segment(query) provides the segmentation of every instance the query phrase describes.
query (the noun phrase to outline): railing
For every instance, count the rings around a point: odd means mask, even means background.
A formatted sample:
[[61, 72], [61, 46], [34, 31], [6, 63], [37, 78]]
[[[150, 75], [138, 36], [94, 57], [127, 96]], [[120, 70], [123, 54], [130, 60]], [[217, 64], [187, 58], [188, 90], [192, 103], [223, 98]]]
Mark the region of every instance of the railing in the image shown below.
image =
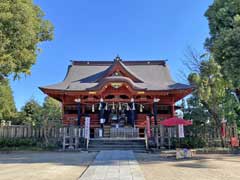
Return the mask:
[[67, 146], [70, 149], [78, 149], [80, 146], [80, 141], [82, 137], [83, 139], [84, 129], [82, 128], [72, 126], [68, 127], [64, 127], [63, 129], [62, 136], [62, 146], [63, 150], [65, 150]]
[[47, 127], [41, 127], [23, 126], [14, 125], [12, 126], [6, 126], [0, 127], [0, 138], [35, 138], [40, 139], [46, 137], [44, 136], [48, 136], [50, 138], [60, 138], [64, 136], [69, 136], [70, 130], [70, 128], [72, 128], [73, 131], [71, 132], [75, 135], [77, 132], [79, 137], [82, 137], [82, 129], [78, 127], [75, 126], [71, 127], [58, 127], [53, 126]]
[[78, 149], [82, 143], [81, 143], [84, 138], [85, 142], [84, 147], [88, 148], [89, 139], [84, 137], [84, 128], [76, 127], [78, 126], [57, 127], [52, 126], [46, 127], [40, 127], [24, 126], [15, 125], [11, 126], [4, 126], [0, 127], [0, 139], [9, 139], [28, 138], [35, 139], [41, 141], [45, 139], [46, 140], [53, 140], [53, 142], [60, 142], [64, 151], [66, 149], [66, 147], [70, 149], [72, 148], [74, 149]]
[[111, 128], [110, 131], [110, 138], [139, 138], [139, 128]]

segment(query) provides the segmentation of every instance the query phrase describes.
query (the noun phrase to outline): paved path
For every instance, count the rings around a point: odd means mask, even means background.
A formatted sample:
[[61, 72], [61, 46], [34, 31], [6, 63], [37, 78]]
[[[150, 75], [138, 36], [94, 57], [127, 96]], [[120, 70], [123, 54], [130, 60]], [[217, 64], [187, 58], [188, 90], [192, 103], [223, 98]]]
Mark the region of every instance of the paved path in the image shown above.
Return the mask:
[[100, 151], [93, 163], [88, 168], [85, 172], [80, 178], [79, 180], [145, 180], [144, 176], [138, 163], [135, 158], [133, 151], [124, 151], [116, 150], [114, 151]]

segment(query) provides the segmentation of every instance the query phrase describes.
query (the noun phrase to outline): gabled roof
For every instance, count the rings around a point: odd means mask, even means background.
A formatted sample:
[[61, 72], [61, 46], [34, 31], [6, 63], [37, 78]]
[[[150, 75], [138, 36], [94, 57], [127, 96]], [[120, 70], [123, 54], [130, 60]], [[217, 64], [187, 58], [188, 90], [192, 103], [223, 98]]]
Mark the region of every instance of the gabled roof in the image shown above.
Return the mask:
[[103, 78], [111, 75], [115, 72], [118, 71], [116, 72], [121, 72], [123, 74], [128, 77], [132, 77], [130, 78], [135, 82], [139, 82], [143, 83], [143, 80], [142, 80], [134, 74], [135, 73], [130, 70], [132, 69], [130, 69], [124, 64], [123, 63], [121, 59], [117, 56], [112, 64], [104, 71], [103, 75], [99, 77], [98, 81]]
[[[100, 87], [103, 82], [117, 81], [128, 82], [134, 89], [139, 90], [141, 89], [153, 91], [178, 90], [190, 89], [191, 86], [179, 83], [174, 82], [170, 75], [168, 67], [165, 61], [160, 60], [146, 61], [123, 61], [118, 59], [114, 61], [72, 61], [72, 65], [69, 66], [67, 74], [65, 78], [62, 82], [56, 84], [43, 87], [39, 87], [42, 89], [72, 91], [81, 91], [97, 89]], [[110, 76], [116, 66], [123, 72], [123, 76]]]

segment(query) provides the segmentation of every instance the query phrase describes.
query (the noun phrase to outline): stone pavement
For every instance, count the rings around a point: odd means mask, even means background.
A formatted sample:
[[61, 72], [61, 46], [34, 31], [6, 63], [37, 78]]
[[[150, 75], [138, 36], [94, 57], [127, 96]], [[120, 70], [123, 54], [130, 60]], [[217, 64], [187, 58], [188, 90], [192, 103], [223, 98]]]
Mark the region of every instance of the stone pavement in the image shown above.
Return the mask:
[[80, 178], [79, 180], [145, 180], [144, 176], [138, 163], [135, 158], [133, 151], [132, 151], [111, 150], [113, 151], [100, 151], [93, 163], [91, 164], [85, 172]]

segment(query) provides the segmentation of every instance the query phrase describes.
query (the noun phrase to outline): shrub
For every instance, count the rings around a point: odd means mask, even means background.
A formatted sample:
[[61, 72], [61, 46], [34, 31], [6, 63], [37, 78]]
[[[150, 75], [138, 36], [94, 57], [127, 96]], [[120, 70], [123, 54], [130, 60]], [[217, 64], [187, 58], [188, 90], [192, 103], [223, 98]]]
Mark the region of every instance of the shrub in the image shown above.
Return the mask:
[[186, 138], [181, 138], [179, 141], [179, 138], [172, 138], [171, 140], [172, 144], [172, 148], [202, 148], [206, 145], [205, 141], [202, 138], [198, 137], [184, 137]]
[[0, 139], [0, 146], [1, 148], [6, 147], [15, 147], [28, 146], [30, 147], [37, 146], [37, 141], [35, 139], [25, 138], [4, 138]]

